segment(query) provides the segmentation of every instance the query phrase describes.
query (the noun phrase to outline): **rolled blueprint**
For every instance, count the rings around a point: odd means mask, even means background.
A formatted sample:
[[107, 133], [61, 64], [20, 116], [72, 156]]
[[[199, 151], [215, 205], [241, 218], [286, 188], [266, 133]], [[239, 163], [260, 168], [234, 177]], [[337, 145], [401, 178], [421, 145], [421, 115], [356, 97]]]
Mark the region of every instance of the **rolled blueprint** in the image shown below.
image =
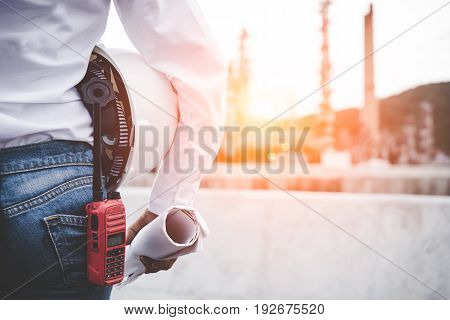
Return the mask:
[[124, 280], [121, 285], [129, 284], [145, 272], [145, 268], [140, 260], [140, 256], [146, 256], [154, 259], [161, 260], [173, 258], [202, 250], [202, 240], [209, 232], [205, 222], [201, 216], [195, 209], [181, 206], [170, 207], [164, 214], [159, 216], [150, 223], [140, 230], [130, 245], [126, 247]]

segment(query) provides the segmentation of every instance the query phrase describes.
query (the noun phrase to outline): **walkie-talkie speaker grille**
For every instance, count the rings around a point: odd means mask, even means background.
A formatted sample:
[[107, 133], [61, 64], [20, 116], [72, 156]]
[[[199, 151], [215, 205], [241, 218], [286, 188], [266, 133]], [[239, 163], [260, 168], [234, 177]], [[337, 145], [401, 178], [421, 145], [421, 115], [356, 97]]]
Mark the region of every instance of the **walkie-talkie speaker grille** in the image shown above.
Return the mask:
[[92, 93], [95, 98], [97, 86], [83, 90], [83, 86], [90, 81], [101, 81], [113, 89], [114, 98], [103, 107], [101, 112], [102, 132], [102, 169], [108, 192], [115, 191], [121, 184], [131, 181], [144, 174], [152, 171], [159, 166], [173, 144], [179, 116], [178, 103], [178, 98], [167, 75], [160, 72], [150, 67], [138, 53], [127, 50], [95, 47], [86, 75], [77, 87], [88, 110], [92, 112], [93, 97], [88, 97], [86, 93]]
[[134, 129], [132, 108], [126, 87], [120, 73], [107, 57], [107, 54], [96, 46], [91, 56], [86, 75], [77, 87], [83, 102], [92, 116], [94, 102], [101, 106], [101, 116], [102, 170], [105, 182], [104, 186], [107, 192], [115, 191], [121, 184], [128, 165], [134, 143]]

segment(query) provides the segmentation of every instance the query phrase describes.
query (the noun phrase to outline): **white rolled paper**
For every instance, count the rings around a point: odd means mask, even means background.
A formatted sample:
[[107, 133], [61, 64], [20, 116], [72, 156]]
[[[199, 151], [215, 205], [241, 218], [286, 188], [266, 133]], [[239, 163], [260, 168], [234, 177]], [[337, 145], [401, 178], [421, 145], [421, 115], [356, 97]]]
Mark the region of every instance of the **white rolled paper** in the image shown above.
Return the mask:
[[161, 260], [173, 258], [202, 250], [202, 239], [210, 233], [201, 215], [195, 209], [182, 206], [170, 207], [164, 214], [159, 216], [150, 223], [140, 230], [130, 245], [126, 247], [124, 279], [120, 285], [130, 284], [145, 272], [145, 268], [140, 260], [140, 256], [146, 256], [154, 259]]

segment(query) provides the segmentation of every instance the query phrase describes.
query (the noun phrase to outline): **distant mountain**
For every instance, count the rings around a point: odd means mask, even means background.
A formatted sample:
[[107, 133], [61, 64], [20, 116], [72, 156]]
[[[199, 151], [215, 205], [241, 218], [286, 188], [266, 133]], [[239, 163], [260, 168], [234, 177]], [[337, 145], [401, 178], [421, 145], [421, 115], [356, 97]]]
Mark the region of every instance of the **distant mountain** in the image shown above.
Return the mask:
[[[421, 117], [420, 107], [421, 103], [425, 101], [429, 102], [433, 108], [434, 132], [435, 148], [450, 154], [450, 81], [443, 83], [439, 83], [423, 85], [380, 100], [380, 121], [381, 129], [388, 130], [392, 135], [397, 135], [408, 121], [412, 121], [417, 124]], [[359, 108], [349, 108], [337, 112], [335, 127], [337, 133], [345, 131], [352, 137], [357, 137], [359, 130]], [[343, 142], [338, 138], [338, 148]]]
[[395, 134], [406, 122], [408, 118], [418, 123], [420, 115], [420, 105], [423, 101], [427, 101], [432, 105], [433, 109], [434, 131], [435, 147], [450, 155], [450, 82], [439, 83], [423, 85], [380, 100], [380, 120], [382, 129], [386, 129]]

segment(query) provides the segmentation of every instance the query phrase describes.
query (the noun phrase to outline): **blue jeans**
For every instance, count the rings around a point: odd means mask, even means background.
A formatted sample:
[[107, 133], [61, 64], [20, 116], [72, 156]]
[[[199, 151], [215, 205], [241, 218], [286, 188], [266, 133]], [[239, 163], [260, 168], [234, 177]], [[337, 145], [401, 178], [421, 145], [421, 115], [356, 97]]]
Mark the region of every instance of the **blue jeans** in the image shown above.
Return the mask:
[[86, 143], [60, 140], [4, 149], [0, 149], [0, 298], [13, 299], [109, 299], [112, 287], [100, 287], [88, 283], [86, 276], [86, 221], [84, 208], [86, 203], [92, 201], [92, 187], [93, 159], [91, 146]]

